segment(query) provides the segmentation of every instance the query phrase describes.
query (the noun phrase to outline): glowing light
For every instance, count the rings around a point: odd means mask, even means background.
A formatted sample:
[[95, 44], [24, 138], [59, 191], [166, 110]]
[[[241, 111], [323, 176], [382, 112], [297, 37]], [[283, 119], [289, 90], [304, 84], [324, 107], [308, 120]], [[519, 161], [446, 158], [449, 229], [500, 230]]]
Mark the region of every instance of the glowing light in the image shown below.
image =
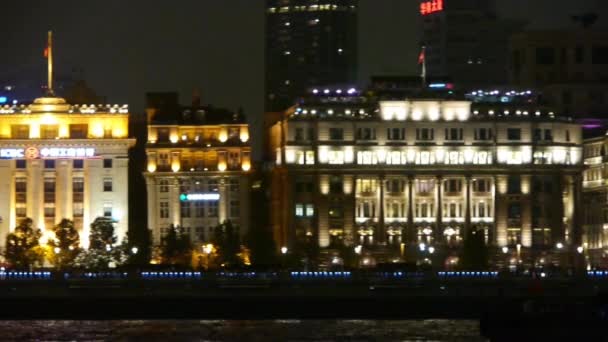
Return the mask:
[[562, 249], [564, 247], [563, 243], [559, 242], [556, 244], [556, 248], [558, 249]]
[[281, 253], [285, 255], [286, 253], [287, 255], [288, 249], [288, 248], [284, 246], [282, 247], [281, 248]]
[[222, 129], [219, 134], [218, 136], [218, 140], [222, 143], [226, 142], [228, 139], [228, 135], [226, 130], [224, 129]]
[[418, 245], [420, 251], [425, 251], [426, 249], [426, 245], [424, 243], [420, 243], [419, 246]]
[[242, 170], [245, 171], [249, 171], [251, 168], [251, 164], [248, 162], [243, 162], [242, 166]]
[[219, 193], [192, 193], [190, 194], [181, 194], [180, 197], [180, 201], [217, 201], [221, 198]]
[[584, 250], [584, 248], [582, 246], [578, 246], [580, 247], [577, 247], [577, 252], [580, 254], [582, 254]]
[[176, 143], [179, 141], [179, 138], [177, 134], [175, 133], [174, 133], [170, 135], [170, 142], [175, 144]]
[[218, 170], [223, 172], [224, 171], [226, 170], [227, 166], [225, 162], [222, 162], [218, 163]]
[[503, 248], [502, 246], [502, 250], [503, 254], [507, 254], [509, 250], [508, 247], [504, 246]]

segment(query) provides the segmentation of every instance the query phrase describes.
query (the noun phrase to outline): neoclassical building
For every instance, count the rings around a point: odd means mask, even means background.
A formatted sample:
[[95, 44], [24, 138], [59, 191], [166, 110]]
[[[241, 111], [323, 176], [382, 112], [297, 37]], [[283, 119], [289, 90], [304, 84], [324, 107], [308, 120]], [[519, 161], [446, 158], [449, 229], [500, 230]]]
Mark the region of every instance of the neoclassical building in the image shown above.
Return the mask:
[[0, 107], [0, 246], [4, 247], [5, 237], [23, 218], [32, 218], [35, 227], [47, 231], [64, 218], [73, 220], [80, 233], [80, 239], [83, 246], [87, 246], [90, 223], [97, 217], [111, 217], [116, 223], [116, 233], [120, 240], [126, 235], [128, 228], [128, 151], [136, 142], [128, 137], [129, 112], [127, 105], [69, 105], [63, 98], [50, 96], [39, 98], [29, 105], [6, 105]]
[[238, 227], [241, 234], [245, 234], [249, 226], [249, 172], [251, 168], [251, 150], [249, 142], [249, 130], [243, 114], [194, 103], [190, 106], [181, 106], [177, 104], [177, 95], [172, 93], [164, 94], [148, 94], [148, 139], [146, 147], [147, 163], [147, 170], [144, 174], [147, 188], [148, 214], [148, 226], [152, 233], [154, 243], [159, 244], [170, 225], [182, 227], [194, 243], [209, 241], [214, 228], [225, 221], [229, 220]]
[[423, 244], [441, 250], [460, 246], [465, 233], [471, 229], [482, 231], [488, 244], [495, 246], [512, 262], [542, 262], [560, 250], [571, 250], [581, 244], [579, 220], [583, 145], [580, 126], [543, 108], [491, 106], [475, 106], [464, 100], [421, 98], [384, 101], [360, 95], [355, 89], [315, 89], [313, 95], [286, 111], [284, 117], [271, 127], [269, 133], [271, 153], [274, 159], [271, 216], [275, 237], [279, 245], [290, 246], [299, 240], [312, 239], [322, 248], [342, 244], [366, 247], [400, 245], [402, 249]]
[[606, 266], [608, 261], [608, 252], [606, 249], [608, 246], [608, 185], [607, 181], [608, 163], [608, 136], [602, 136], [585, 140], [584, 151], [584, 163], [586, 168], [583, 174], [583, 204], [584, 208], [583, 229], [583, 243], [586, 255], [590, 264], [597, 266]]

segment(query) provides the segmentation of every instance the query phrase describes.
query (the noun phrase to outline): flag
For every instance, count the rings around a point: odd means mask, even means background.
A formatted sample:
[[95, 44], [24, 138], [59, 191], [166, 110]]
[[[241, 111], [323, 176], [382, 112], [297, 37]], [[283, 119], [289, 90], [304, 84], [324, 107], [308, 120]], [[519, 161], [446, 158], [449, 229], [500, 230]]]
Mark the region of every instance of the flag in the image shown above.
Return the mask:
[[423, 46], [422, 49], [419, 55], [418, 60], [418, 64], [423, 64], [425, 61], [425, 49]]

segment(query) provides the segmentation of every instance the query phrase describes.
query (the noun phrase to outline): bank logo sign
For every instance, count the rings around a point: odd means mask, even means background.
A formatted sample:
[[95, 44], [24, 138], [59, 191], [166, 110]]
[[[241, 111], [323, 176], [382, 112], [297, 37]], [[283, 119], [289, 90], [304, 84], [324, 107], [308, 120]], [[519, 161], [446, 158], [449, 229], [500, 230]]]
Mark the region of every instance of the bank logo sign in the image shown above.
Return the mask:
[[220, 194], [216, 193], [194, 193], [186, 194], [184, 193], [180, 195], [180, 200], [183, 201], [218, 201], [220, 198]]
[[0, 159], [28, 159], [51, 158], [90, 158], [95, 157], [95, 148], [69, 147], [70, 148], [59, 147], [49, 147], [39, 148], [31, 146], [26, 148], [0, 148]]

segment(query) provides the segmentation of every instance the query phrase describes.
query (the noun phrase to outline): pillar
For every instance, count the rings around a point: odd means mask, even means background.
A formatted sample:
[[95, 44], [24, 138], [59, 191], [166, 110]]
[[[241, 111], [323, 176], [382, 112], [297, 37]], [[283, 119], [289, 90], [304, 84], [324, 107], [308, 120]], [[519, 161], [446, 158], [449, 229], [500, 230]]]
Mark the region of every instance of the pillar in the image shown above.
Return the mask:
[[506, 199], [507, 183], [507, 176], [501, 175], [494, 177], [494, 215], [496, 234], [496, 244], [500, 247], [507, 246], [507, 228], [508, 204]]
[[408, 175], [407, 186], [407, 242], [415, 243], [417, 239], [417, 236], [415, 228], [414, 217], [414, 205], [415, 201], [414, 196], [414, 179], [413, 175]]
[[532, 239], [532, 195], [531, 195], [533, 186], [532, 185], [532, 177], [529, 175], [521, 175], [521, 202], [522, 208], [521, 229], [521, 242], [522, 246], [527, 247], [531, 247], [533, 242]]
[[226, 190], [226, 177], [221, 177], [218, 182], [219, 192], [220, 197], [218, 205], [218, 223], [221, 224], [227, 220], [228, 216], [228, 205], [229, 201], [228, 194]]
[[43, 171], [43, 160], [37, 159], [39, 160], [32, 160], [28, 161], [27, 166], [27, 216], [33, 220], [34, 228], [52, 229], [52, 227], [45, 227], [44, 212], [44, 204]]
[[378, 216], [378, 223], [377, 227], [374, 232], [374, 239], [377, 244], [386, 244], [386, 232], [384, 220], [385, 212], [384, 208], [385, 204], [385, 179], [384, 175], [381, 175], [378, 180], [378, 206], [377, 204], [378, 212], [377, 210]]
[[434, 231], [434, 235], [435, 243], [438, 243], [442, 242], [443, 232], [443, 226], [442, 222], [443, 212], [442, 208], [443, 204], [442, 196], [443, 186], [443, 176], [436, 176], [436, 197], [435, 201], [436, 205], [436, 225]]
[[465, 222], [464, 227], [465, 229], [464, 236], [466, 236], [467, 232], [471, 230], [471, 176], [466, 174], [465, 179]]

